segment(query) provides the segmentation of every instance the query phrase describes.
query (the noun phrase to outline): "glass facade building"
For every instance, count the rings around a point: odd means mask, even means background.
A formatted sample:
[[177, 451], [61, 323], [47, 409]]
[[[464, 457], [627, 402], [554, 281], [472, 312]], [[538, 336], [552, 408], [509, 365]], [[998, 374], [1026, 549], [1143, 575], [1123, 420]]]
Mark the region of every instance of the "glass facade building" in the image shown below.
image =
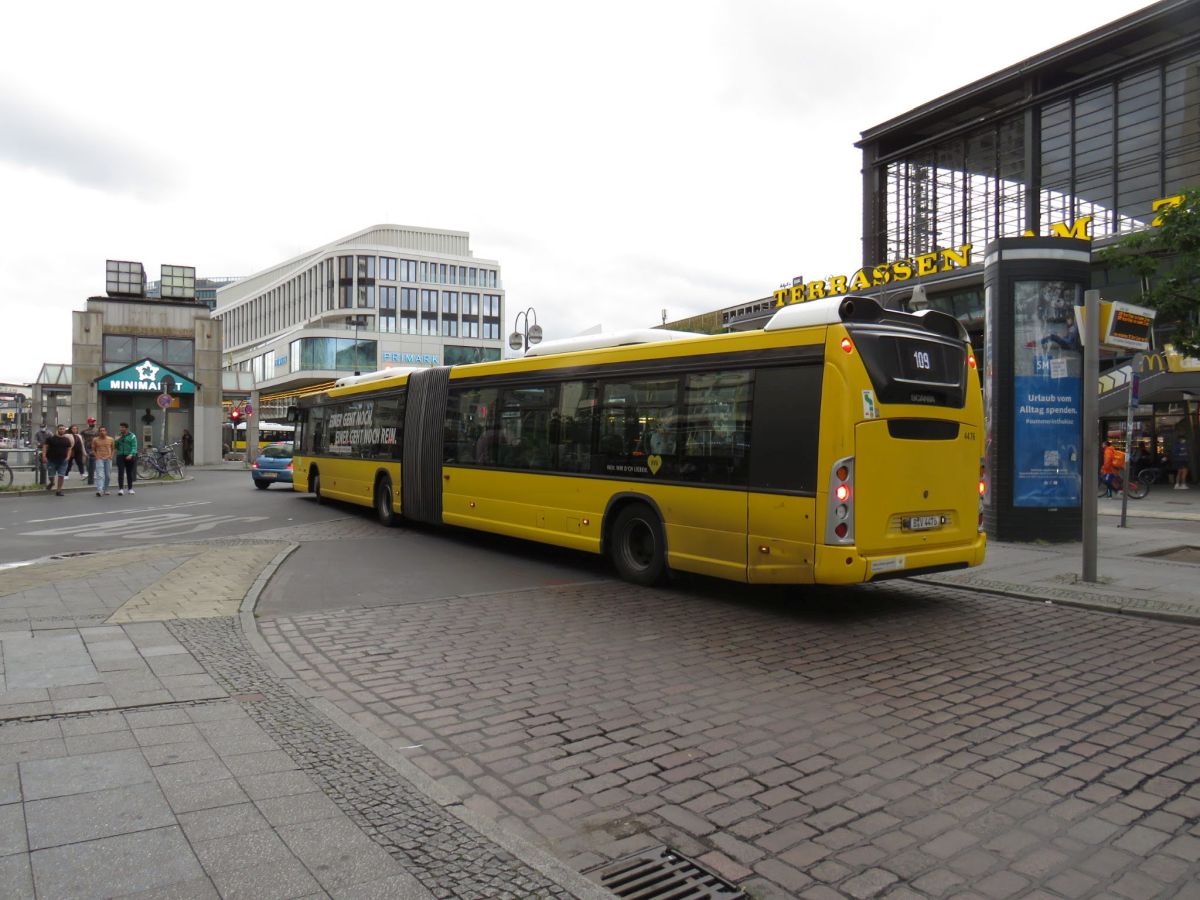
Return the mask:
[[1098, 242], [1152, 225], [1156, 202], [1200, 183], [1200, 5], [1177, 0], [1154, 5], [863, 132], [863, 266], [916, 257], [940, 248], [973, 244], [979, 251], [996, 238], [1049, 233], [1057, 226], [1067, 229], [1086, 216], [1087, 235]]
[[378, 224], [219, 289], [214, 317], [224, 324], [227, 369], [250, 373], [258, 389], [277, 396], [327, 383], [343, 375], [398, 366], [430, 366], [501, 358], [504, 292], [499, 263], [473, 256], [468, 233]]

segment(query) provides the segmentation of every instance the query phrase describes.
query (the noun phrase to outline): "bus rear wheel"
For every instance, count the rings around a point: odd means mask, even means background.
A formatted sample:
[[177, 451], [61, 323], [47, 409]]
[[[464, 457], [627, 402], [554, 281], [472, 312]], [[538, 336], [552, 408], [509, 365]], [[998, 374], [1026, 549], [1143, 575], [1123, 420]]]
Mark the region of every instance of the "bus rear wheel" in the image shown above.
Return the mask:
[[389, 477], [382, 477], [376, 485], [375, 506], [378, 521], [385, 526], [391, 526], [395, 524], [396, 517], [393, 504], [392, 484]]
[[325, 502], [321, 494], [320, 480], [320, 476], [318, 472], [313, 472], [309, 478], [309, 490], [313, 493], [318, 504], [322, 504]]
[[662, 525], [654, 511], [644, 503], [633, 503], [621, 509], [614, 522], [611, 539], [611, 559], [621, 578], [636, 585], [649, 586], [661, 583], [665, 578], [667, 570]]

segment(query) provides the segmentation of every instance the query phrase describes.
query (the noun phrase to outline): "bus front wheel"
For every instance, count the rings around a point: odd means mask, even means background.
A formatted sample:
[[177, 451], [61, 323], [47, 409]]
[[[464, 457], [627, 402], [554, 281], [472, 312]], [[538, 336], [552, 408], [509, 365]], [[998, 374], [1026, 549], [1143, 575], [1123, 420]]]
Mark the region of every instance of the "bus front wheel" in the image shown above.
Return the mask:
[[611, 551], [612, 560], [621, 578], [634, 584], [649, 586], [662, 582], [666, 576], [665, 544], [662, 525], [654, 511], [647, 504], [635, 503], [627, 506], [620, 510], [613, 525]]
[[392, 484], [389, 477], [384, 477], [379, 480], [376, 487], [375, 505], [378, 521], [385, 526], [391, 526], [395, 524], [396, 517], [393, 504]]

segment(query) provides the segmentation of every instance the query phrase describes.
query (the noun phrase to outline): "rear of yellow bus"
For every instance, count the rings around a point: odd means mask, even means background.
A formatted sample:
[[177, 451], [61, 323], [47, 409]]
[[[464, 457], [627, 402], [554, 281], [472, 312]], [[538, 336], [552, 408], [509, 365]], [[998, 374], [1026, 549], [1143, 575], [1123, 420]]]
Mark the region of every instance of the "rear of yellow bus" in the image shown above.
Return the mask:
[[842, 304], [841, 322], [830, 325], [826, 339], [820, 437], [814, 579], [820, 583], [856, 583], [967, 567], [982, 564], [986, 549], [981, 502], [984, 480], [984, 424], [978, 365], [964, 329], [953, 317], [934, 311], [911, 314], [881, 309], [874, 301], [850, 297]]

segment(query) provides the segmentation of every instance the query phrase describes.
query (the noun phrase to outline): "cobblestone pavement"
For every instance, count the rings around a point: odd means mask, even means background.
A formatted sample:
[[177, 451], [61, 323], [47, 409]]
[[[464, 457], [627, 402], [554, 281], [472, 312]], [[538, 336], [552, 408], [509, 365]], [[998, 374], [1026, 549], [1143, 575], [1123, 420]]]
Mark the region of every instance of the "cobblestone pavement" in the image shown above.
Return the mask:
[[1200, 873], [1200, 636], [1194, 627], [976, 594], [946, 586], [893, 582], [857, 590], [757, 591], [703, 584], [662, 591], [613, 583], [465, 597], [263, 620], [259, 625], [270, 646], [310, 687], [384, 740], [476, 811], [544, 846], [580, 871], [662, 842], [701, 860], [758, 896], [1196, 897]]
[[280, 680], [261, 665], [245, 641], [235, 619], [176, 620], [167, 627], [231, 695], [256, 699], [244, 708], [256, 725], [298, 765], [300, 771], [368, 836], [438, 898], [568, 898], [572, 896], [483, 837], [417, 791], [367, 749], [286, 689]]

